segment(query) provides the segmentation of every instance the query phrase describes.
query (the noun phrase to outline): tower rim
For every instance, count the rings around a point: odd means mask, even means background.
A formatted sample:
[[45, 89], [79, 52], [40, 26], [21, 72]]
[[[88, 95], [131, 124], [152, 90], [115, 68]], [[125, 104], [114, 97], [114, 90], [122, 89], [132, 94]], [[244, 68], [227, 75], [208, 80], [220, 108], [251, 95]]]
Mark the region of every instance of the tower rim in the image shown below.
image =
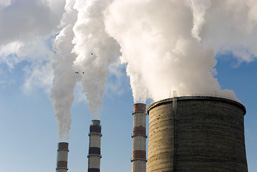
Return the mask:
[[[246, 110], [245, 106], [241, 103], [237, 101], [230, 99], [221, 97], [209, 96], [179, 96], [181, 97], [176, 97], [176, 101], [212, 101], [223, 102], [234, 105], [240, 108], [244, 112], [244, 116], [246, 114]], [[147, 109], [147, 114], [149, 115], [150, 110], [160, 105], [169, 103], [174, 101], [174, 99], [172, 98], [166, 98], [168, 99], [163, 99], [155, 102], [149, 105]]]

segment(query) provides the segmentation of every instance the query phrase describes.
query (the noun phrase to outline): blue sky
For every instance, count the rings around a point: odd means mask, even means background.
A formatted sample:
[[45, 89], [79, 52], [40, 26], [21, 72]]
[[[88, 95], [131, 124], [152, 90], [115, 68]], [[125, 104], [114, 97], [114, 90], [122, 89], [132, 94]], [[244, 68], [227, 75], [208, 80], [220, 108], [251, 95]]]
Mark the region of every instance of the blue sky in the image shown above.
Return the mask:
[[247, 112], [245, 116], [245, 135], [246, 149], [249, 172], [253, 172], [257, 170], [256, 160], [257, 156], [256, 155], [257, 150], [256, 146], [257, 140], [257, 134], [256, 136], [257, 128], [256, 121], [257, 117], [256, 115], [257, 91], [256, 93], [257, 83], [256, 73], [257, 71], [257, 62], [249, 63], [244, 63], [237, 67], [234, 67], [236, 63], [229, 57], [224, 60], [220, 60], [217, 66], [218, 75], [217, 77], [223, 89], [225, 88], [234, 90], [239, 100], [243, 103], [246, 108]]
[[[98, 62], [109, 62], [88, 70], [93, 74], [98, 74], [105, 67], [111, 69], [106, 83], [103, 99], [101, 125], [102, 123], [102, 147], [101, 172], [131, 172], [133, 118], [132, 114], [134, 101], [128, 75], [135, 79], [137, 75], [146, 77], [144, 81], [152, 84], [152, 77], [148, 72], [152, 69], [151, 74], [156, 74], [155, 79], [163, 81], [173, 81], [172, 86], [179, 75], [180, 69], [190, 69], [183, 76], [190, 76], [192, 69], [197, 70], [203, 67], [205, 72], [198, 72], [196, 77], [201, 79], [197, 81], [207, 81], [200, 75], [210, 71], [215, 60], [205, 57], [213, 53], [220, 52], [217, 56], [216, 77], [222, 89], [233, 89], [239, 100], [245, 105], [247, 112], [245, 119], [245, 139], [249, 172], [256, 172], [257, 150], [257, 127], [256, 123], [257, 101], [257, 50], [256, 46], [257, 18], [255, 14], [257, 2], [251, 0], [239, 1], [222, 0], [196, 1], [175, 1], [141, 0], [116, 0], [104, 1], [54, 0], [0, 0], [0, 172], [47, 172], [56, 170], [57, 145], [59, 141], [58, 128], [49, 94], [53, 78], [53, 58], [65, 63], [70, 60], [70, 52], [77, 46], [76, 58], [80, 55], [85, 56], [92, 50], [107, 50], [102, 55], [113, 54], [107, 56], [109, 60], [104, 59], [99, 55]], [[69, 172], [87, 171], [87, 159], [89, 139], [88, 135], [91, 119], [87, 100], [81, 90], [81, 86], [77, 85], [74, 91], [75, 98], [71, 110], [72, 119], [69, 143]], [[139, 62], [126, 73], [126, 65], [108, 64], [119, 59], [117, 55], [120, 51], [125, 54], [122, 58], [123, 62], [131, 64]], [[109, 35], [116, 39], [121, 49], [116, 46], [106, 48], [105, 45], [117, 44], [115, 42], [108, 44]], [[176, 65], [181, 54], [186, 54], [182, 66]], [[67, 67], [71, 68], [72, 60], [60, 73], [67, 77]], [[153, 62], [160, 62], [159, 54], [172, 61], [162, 61], [159, 65]], [[158, 70], [159, 66], [166, 70], [171, 70], [165, 76], [159, 77], [164, 70]], [[196, 62], [195, 68], [186, 67], [191, 62]], [[88, 62], [84, 61], [87, 67], [93, 67]], [[62, 36], [57, 37], [55, 44], [53, 41], [58, 34]], [[138, 86], [142, 80], [136, 79]], [[147, 105], [153, 102], [147, 99]], [[104, 14], [105, 7], [109, 12]], [[148, 132], [148, 116], [147, 118], [147, 134]], [[186, 77], [187, 81], [194, 78]], [[60, 57], [54, 56], [60, 52]], [[191, 88], [200, 88], [199, 85]], [[111, 59], [116, 55], [117, 59]], [[172, 80], [170, 74], [174, 75]], [[96, 81], [103, 81], [98, 78]]]
[[[58, 137], [58, 128], [55, 120], [51, 103], [45, 89], [35, 88], [28, 95], [23, 92], [22, 85], [24, 81], [23, 64], [21, 63], [16, 66], [15, 70], [8, 71], [4, 64], [0, 66], [5, 75], [1, 75], [2, 79], [7, 77], [5, 84], [1, 84], [0, 93], [0, 171], [9, 172], [15, 172], [22, 171], [31, 172], [38, 171], [36, 172], [54, 171], [56, 166], [56, 161]], [[123, 72], [121, 93], [117, 94], [111, 91], [105, 92], [104, 98], [102, 118], [101, 120], [103, 137], [102, 138], [102, 148], [101, 171], [105, 172], [118, 171], [131, 172], [132, 142], [131, 136], [133, 127], [133, 116], [131, 115], [133, 107], [133, 100], [128, 77]], [[236, 67], [234, 59], [229, 56], [225, 58], [219, 58], [216, 68], [218, 73], [217, 77], [223, 89], [233, 89], [239, 98], [247, 108], [247, 113], [245, 117], [245, 137], [249, 172], [255, 172], [257, 168], [256, 164], [257, 156], [257, 135], [256, 137], [257, 128], [256, 124], [257, 118], [256, 113], [257, 109], [256, 105], [257, 95], [257, 80], [256, 76], [257, 70], [257, 62], [247, 63], [243, 63]], [[70, 132], [69, 161], [69, 172], [84, 171], [88, 170], [87, 169], [88, 136], [90, 121], [89, 109], [86, 102], [81, 102], [75, 101], [71, 109], [72, 119], [72, 123]], [[112, 82], [110, 76], [108, 82]], [[148, 100], [147, 104], [151, 103]]]

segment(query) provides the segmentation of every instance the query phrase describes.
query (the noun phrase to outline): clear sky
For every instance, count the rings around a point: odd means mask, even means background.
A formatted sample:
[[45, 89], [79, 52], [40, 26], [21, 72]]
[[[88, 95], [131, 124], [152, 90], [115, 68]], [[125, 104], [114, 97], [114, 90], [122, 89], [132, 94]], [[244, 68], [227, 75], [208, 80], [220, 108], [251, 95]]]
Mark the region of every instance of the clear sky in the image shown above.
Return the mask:
[[[83, 55], [84, 50], [91, 51], [94, 47], [98, 50], [103, 50], [107, 41], [111, 44], [113, 40], [106, 36], [105, 30], [100, 30], [100, 38], [105, 38], [96, 41], [83, 43], [84, 37], [92, 37], [91, 33], [86, 33], [82, 31], [96, 31], [99, 26], [103, 26], [103, 9], [112, 2], [116, 3], [110, 11], [114, 16], [120, 17], [109, 18], [109, 32], [119, 41], [121, 47], [128, 45], [129, 49], [123, 49], [123, 53], [132, 58], [125, 59], [126, 63], [122, 65], [110, 57], [118, 56], [120, 52], [115, 52], [118, 46], [108, 47], [106, 52], [101, 55], [108, 56], [109, 60], [101, 59], [104, 63], [115, 61], [111, 66], [106, 65], [110, 70], [105, 87], [103, 99], [101, 121], [102, 128], [101, 165], [101, 172], [131, 172], [133, 120], [132, 114], [134, 101], [130, 81], [126, 68], [128, 63], [143, 62], [144, 66], [144, 72], [153, 72], [160, 53], [164, 59], [170, 59], [175, 63], [157, 63], [163, 64], [172, 76], [171, 83], [180, 80], [181, 76], [179, 72], [181, 68], [188, 69], [183, 76], [196, 83], [194, 79], [187, 77], [199, 68], [209, 72], [215, 62], [209, 54], [222, 52], [214, 57], [217, 61], [215, 68], [217, 72], [215, 76], [222, 89], [229, 89], [234, 91], [238, 99], [245, 105], [247, 112], [245, 118], [245, 138], [247, 159], [249, 172], [257, 172], [257, 113], [257, 65], [256, 50], [257, 16], [252, 13], [257, 2], [247, 0], [238, 2], [226, 0], [221, 1], [209, 0], [213, 5], [203, 3], [197, 4], [186, 5], [180, 2], [196, 2], [195, 0], [189, 1], [168, 1], [151, 0], [147, 1], [129, 0], [115, 0], [105, 1], [104, 5], [98, 1], [66, 0], [66, 10], [64, 0], [0, 0], [0, 172], [46, 172], [55, 171], [57, 155], [57, 145], [59, 141], [58, 128], [50, 96], [50, 91], [53, 78], [53, 59], [57, 58], [56, 44], [62, 53], [59, 60], [64, 63], [70, 60], [69, 55], [74, 33], [78, 34], [77, 51]], [[87, 99], [82, 91], [81, 85], [77, 84], [74, 90], [74, 100], [70, 111], [72, 120], [70, 132], [68, 166], [70, 172], [78, 172], [87, 171], [88, 162], [89, 128], [91, 121], [90, 112]], [[93, 70], [92, 75], [101, 73], [105, 68], [101, 66], [90, 68], [89, 73]], [[65, 66], [60, 73], [66, 80], [66, 75], [77, 76], [73, 70], [70, 74]], [[87, 16], [93, 29], [84, 24], [84, 14], [95, 14]], [[208, 11], [206, 17], [207, 22], [197, 21], [197, 16], [204, 17], [206, 10]], [[184, 65], [177, 65], [179, 57], [183, 58], [184, 53], [186, 57]], [[162, 88], [164, 80], [170, 76], [160, 76], [163, 82], [153, 82]], [[195, 78], [205, 84], [205, 80], [198, 76], [206, 73], [198, 72]], [[133, 35], [121, 35], [119, 26]], [[155, 62], [146, 61], [157, 54]], [[146, 104], [150, 105], [154, 101], [147, 99]], [[59, 35], [66, 35], [58, 37], [57, 43], [52, 42]], [[88, 66], [88, 61], [78, 61]], [[142, 66], [138, 65], [136, 71], [141, 70]], [[241, 15], [249, 10], [249, 15]], [[121, 19], [119, 23], [111, 19]], [[193, 53], [202, 57], [192, 57]], [[139, 16], [146, 16], [142, 21]], [[76, 20], [77, 14], [82, 18]], [[147, 118], [147, 135], [148, 133], [148, 116]], [[248, 21], [243, 17], [251, 17]], [[136, 51], [139, 56], [133, 56]], [[67, 32], [60, 32], [63, 28]], [[61, 59], [66, 55], [68, 59]], [[157, 72], [164, 71], [157, 68]], [[105, 78], [103, 74], [98, 78]], [[151, 83], [150, 76], [147, 83]], [[65, 89], [67, 85], [60, 85]], [[136, 9], [132, 12], [128, 9]], [[103, 47], [98, 47], [100, 43]], [[153, 49], [153, 53], [148, 52]], [[179, 56], [173, 52], [178, 52]]]

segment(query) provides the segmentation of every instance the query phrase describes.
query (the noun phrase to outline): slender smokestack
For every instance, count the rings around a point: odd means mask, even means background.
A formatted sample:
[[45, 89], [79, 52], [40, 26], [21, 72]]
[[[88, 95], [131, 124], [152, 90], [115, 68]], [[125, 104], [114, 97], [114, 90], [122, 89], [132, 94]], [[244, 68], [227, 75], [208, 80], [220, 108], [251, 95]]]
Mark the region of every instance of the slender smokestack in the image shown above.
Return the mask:
[[90, 140], [89, 145], [88, 165], [88, 172], [100, 172], [100, 168], [101, 150], [100, 151], [101, 143], [101, 135], [102, 137], [101, 131], [100, 120], [92, 120], [91, 123], [90, 128], [90, 132], [89, 136]]
[[66, 142], [59, 142], [58, 146], [57, 161], [57, 165], [56, 172], [67, 172], [68, 168], [67, 168], [68, 152], [69, 152], [68, 147], [68, 143]]
[[146, 172], [146, 164], [147, 160], [146, 159], [146, 137], [147, 139], [146, 132], [146, 104], [138, 103], [136, 104], [134, 104], [134, 108], [133, 117], [134, 117], [133, 122], [133, 137], [132, 135], [133, 141], [133, 151], [132, 168], [132, 172]]

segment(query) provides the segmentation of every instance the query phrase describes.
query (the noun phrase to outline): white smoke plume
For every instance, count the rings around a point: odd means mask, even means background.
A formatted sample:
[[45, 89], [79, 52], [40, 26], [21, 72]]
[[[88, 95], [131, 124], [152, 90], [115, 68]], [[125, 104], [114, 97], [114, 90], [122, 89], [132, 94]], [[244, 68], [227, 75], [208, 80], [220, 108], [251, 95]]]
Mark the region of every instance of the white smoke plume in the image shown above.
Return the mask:
[[[80, 79], [89, 104], [90, 112], [94, 118], [100, 118], [102, 101], [110, 65], [117, 62], [121, 50], [121, 62], [127, 64], [127, 74], [130, 78], [131, 86], [135, 102], [144, 102], [148, 97], [156, 101], [168, 97], [175, 89], [179, 95], [207, 95], [220, 96], [237, 100], [232, 90], [222, 90], [215, 76], [216, 72], [217, 54], [228, 53], [233, 54], [239, 64], [243, 62], [251, 62], [255, 60], [257, 55], [257, 41], [256, 37], [257, 29], [257, 0], [251, 0], [120, 0], [66, 0], [66, 5], [64, 0], [0, 0], [0, 63], [6, 63], [11, 70], [21, 61], [25, 61], [29, 64], [24, 70], [26, 74], [25, 88], [29, 89], [36, 85], [31, 82], [39, 82], [43, 85], [52, 84], [51, 94], [56, 118], [58, 122], [60, 134], [60, 140], [67, 140], [71, 121], [70, 110], [73, 99], [73, 91], [76, 80]], [[54, 55], [49, 41], [57, 35], [53, 43]], [[80, 73], [79, 78], [75, 76], [73, 67]], [[54, 75], [53, 83], [48, 82]], [[48, 67], [52, 65], [52, 70]]]
[[[24, 67], [25, 77], [24, 87], [25, 93], [29, 92], [34, 87], [47, 87], [47, 89], [52, 86], [50, 94], [53, 103], [55, 114], [59, 128], [59, 136], [60, 140], [68, 141], [71, 118], [70, 115], [70, 109], [73, 99], [73, 88], [76, 81], [74, 71], [71, 69], [76, 56], [71, 53], [73, 48], [72, 41], [74, 35], [72, 30], [77, 16], [77, 11], [73, 9], [74, 1], [76, 0], [67, 0], [66, 2], [62, 0], [0, 0], [0, 63], [6, 63], [10, 69], [14, 69], [17, 64], [25, 60], [27, 65]], [[57, 33], [59, 33], [53, 43], [53, 47], [49, 41], [54, 38]], [[56, 52], [55, 54], [52, 49], [52, 47]]]
[[50, 96], [53, 103], [54, 110], [59, 129], [59, 139], [62, 141], [68, 141], [69, 137], [69, 133], [71, 122], [71, 118], [70, 109], [74, 98], [73, 93], [74, 87], [76, 83], [76, 77], [73, 68], [73, 62], [76, 58], [76, 55], [72, 53], [73, 46], [72, 41], [74, 35], [73, 31], [73, 27], [76, 21], [77, 15], [77, 11], [73, 7], [76, 0], [66, 0], [65, 13], [64, 13], [61, 21], [62, 29], [58, 36], [57, 35], [53, 43], [53, 47], [57, 54], [54, 57], [52, 66], [54, 71], [54, 77]]
[[257, 1], [251, 0], [242, 1], [240, 0], [208, 0], [204, 1], [194, 0], [168, 0], [164, 1], [154, 0], [115, 0], [109, 7], [105, 14], [105, 23], [107, 32], [118, 41], [121, 47], [122, 57], [123, 62], [128, 64], [127, 71], [130, 78], [135, 102], [144, 102], [146, 97], [151, 98], [156, 101], [168, 97], [173, 90], [177, 91], [179, 95], [208, 95], [219, 96], [237, 100], [233, 91], [229, 90], [221, 90], [219, 83], [214, 77], [216, 73], [215, 66], [217, 62], [216, 55], [222, 53], [231, 53], [237, 58], [239, 62], [251, 62], [256, 58], [257, 54], [256, 30], [257, 18], [256, 11], [257, 5]]
[[48, 0], [0, 0], [0, 27], [1, 25], [0, 34], [0, 45], [2, 45], [19, 40], [19, 41], [26, 42], [32, 41], [36, 38], [40, 38], [43, 39], [48, 37], [59, 29], [56, 28], [60, 21], [63, 11], [64, 4], [63, 0], [58, 0], [54, 1]]
[[55, 35], [58, 30], [57, 25], [58, 27], [64, 8], [65, 2], [62, 0], [57, 0], [53, 1], [49, 0], [0, 0], [0, 63], [7, 64], [10, 70], [14, 69], [19, 62], [26, 62], [27, 65], [24, 70], [25, 72], [25, 82], [23, 87], [25, 92], [30, 92], [35, 85], [43, 85], [48, 89], [52, 83], [48, 81], [52, 74], [51, 70], [44, 70], [48, 73], [42, 73], [42, 69], [46, 69], [50, 64], [50, 58], [53, 53], [49, 45], [49, 41], [53, 35]]
[[88, 102], [91, 116], [94, 118], [99, 119], [101, 115], [101, 109], [105, 87], [106, 82], [109, 69], [109, 65], [115, 62], [118, 58], [120, 54], [119, 51], [119, 46], [113, 38], [109, 37], [105, 30], [105, 28], [103, 16], [103, 12], [106, 8], [112, 1], [108, 0], [100, 1], [102, 0], [90, 0], [84, 1], [78, 0], [74, 6], [78, 11], [78, 18], [76, 23], [74, 27], [74, 31], [75, 37], [73, 42], [75, 42], [74, 51], [78, 56], [74, 63], [75, 67], [78, 71], [81, 76], [81, 80], [84, 92], [85, 92]]
[[210, 7], [210, 1], [208, 0], [203, 1], [201, 0], [191, 0], [191, 6], [193, 14], [193, 21], [192, 36], [196, 38], [199, 41], [201, 41], [201, 38], [199, 36], [201, 29], [204, 23], [205, 18], [204, 20], [206, 10]]

